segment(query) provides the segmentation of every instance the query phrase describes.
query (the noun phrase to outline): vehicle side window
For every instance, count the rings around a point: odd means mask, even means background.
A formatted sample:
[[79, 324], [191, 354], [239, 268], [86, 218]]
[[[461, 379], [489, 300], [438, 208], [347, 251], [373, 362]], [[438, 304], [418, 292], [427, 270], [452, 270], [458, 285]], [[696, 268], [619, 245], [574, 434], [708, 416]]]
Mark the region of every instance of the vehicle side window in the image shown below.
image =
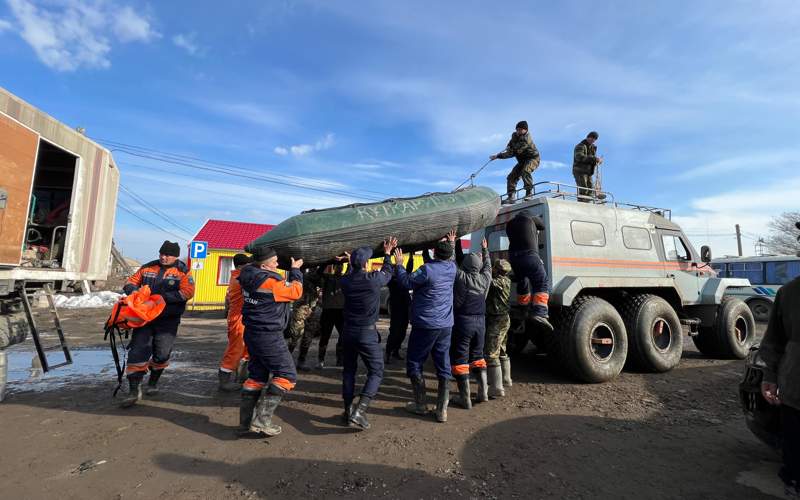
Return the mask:
[[488, 234], [487, 240], [489, 247], [489, 252], [507, 251], [509, 246], [508, 238], [504, 230], [498, 230]]
[[664, 249], [666, 259], [672, 261], [687, 261], [691, 260], [690, 253], [679, 237], [672, 235], [668, 235], [664, 234], [662, 238]]
[[763, 264], [760, 262], [736, 262], [729, 264], [729, 277], [736, 278], [744, 278], [749, 280], [753, 284], [763, 284]]
[[581, 221], [571, 221], [571, 227], [572, 237], [575, 244], [586, 246], [596, 246], [601, 247], [606, 245], [606, 240], [603, 225], [598, 223]]
[[723, 263], [714, 263], [710, 265], [717, 273], [718, 277], [721, 278], [727, 277], [727, 274], [725, 268], [726, 265]]
[[766, 263], [766, 284], [779, 285], [784, 285], [796, 277], [800, 275], [800, 261], [782, 261], [780, 262], [770, 262]]
[[630, 249], [645, 250], [650, 250], [652, 246], [650, 235], [648, 230], [644, 228], [627, 226], [623, 226], [622, 229], [623, 242], [626, 248]]

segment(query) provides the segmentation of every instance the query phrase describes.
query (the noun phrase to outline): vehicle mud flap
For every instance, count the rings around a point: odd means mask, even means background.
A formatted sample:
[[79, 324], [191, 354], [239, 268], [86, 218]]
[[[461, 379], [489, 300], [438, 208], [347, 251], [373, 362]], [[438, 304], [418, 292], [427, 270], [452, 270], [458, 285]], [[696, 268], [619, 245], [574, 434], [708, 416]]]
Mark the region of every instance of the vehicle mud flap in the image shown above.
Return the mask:
[[627, 337], [624, 321], [613, 305], [600, 297], [590, 296], [583, 296], [576, 299], [570, 307], [564, 309], [558, 323], [559, 361], [573, 377], [584, 382], [597, 383], [609, 381], [619, 375], [626, 361], [628, 348]]
[[649, 294], [636, 294], [628, 297], [619, 305], [626, 327], [628, 342], [628, 351], [627, 366], [642, 370], [653, 372], [667, 372], [679, 364], [683, 350], [683, 329], [679, 318], [670, 304], [660, 296]]

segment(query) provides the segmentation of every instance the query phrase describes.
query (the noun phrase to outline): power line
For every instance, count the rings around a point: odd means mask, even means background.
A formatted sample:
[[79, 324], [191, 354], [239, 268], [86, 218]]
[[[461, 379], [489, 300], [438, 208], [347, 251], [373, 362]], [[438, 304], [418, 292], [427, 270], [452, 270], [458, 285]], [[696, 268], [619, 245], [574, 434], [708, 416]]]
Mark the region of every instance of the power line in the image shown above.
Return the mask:
[[[238, 165], [201, 159], [196, 157], [166, 152], [134, 145], [105, 140], [97, 140], [113, 148], [112, 151], [118, 151], [133, 156], [171, 164], [245, 178], [253, 180], [258, 180], [298, 188], [342, 196], [347, 196], [372, 201], [381, 201], [378, 197], [361, 195], [356, 193], [335, 188], [335, 184], [325, 181], [318, 181], [322, 186], [316, 186], [297, 178], [293, 181], [287, 180], [287, 176], [264, 173], [258, 173], [250, 169]], [[385, 193], [363, 189], [358, 192], [377, 194], [384, 197], [392, 197]], [[252, 173], [247, 174], [241, 171]]]
[[165, 233], [184, 241], [188, 240], [187, 238], [178, 235], [144, 218], [137, 214], [132, 210], [124, 205], [123, 203], [118, 200], [117, 203], [118, 207], [122, 209], [146, 224], [154, 227]]
[[120, 188], [141, 206], [143, 206], [167, 222], [190, 235], [192, 234], [192, 231], [179, 223], [173, 219], [168, 215], [134, 192], [122, 184], [120, 184]]

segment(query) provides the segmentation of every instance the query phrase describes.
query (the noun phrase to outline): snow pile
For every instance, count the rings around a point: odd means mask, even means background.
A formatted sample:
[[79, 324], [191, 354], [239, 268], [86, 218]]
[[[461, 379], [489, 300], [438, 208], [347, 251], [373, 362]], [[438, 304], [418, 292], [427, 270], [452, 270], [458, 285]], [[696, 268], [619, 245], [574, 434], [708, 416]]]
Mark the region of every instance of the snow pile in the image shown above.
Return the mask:
[[119, 299], [121, 295], [117, 293], [109, 291], [92, 292], [87, 295], [68, 296], [62, 295], [55, 295], [54, 300], [56, 307], [69, 309], [88, 308], [107, 308], [113, 306]]

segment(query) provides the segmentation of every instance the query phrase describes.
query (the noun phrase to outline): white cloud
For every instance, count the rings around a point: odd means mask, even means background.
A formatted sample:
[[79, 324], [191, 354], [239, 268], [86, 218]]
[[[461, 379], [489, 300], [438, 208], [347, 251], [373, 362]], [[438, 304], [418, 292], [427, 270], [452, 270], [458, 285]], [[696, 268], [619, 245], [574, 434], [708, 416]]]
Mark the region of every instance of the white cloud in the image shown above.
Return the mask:
[[195, 40], [196, 36], [193, 32], [189, 34], [178, 34], [173, 36], [172, 40], [174, 44], [178, 47], [183, 49], [189, 54], [193, 56], [199, 55], [201, 51], [198, 45]]
[[137, 41], [148, 41], [158, 36], [152, 29], [148, 20], [135, 12], [129, 7], [120, 7], [102, 0], [91, 3], [82, 3], [77, 0], [55, 0], [51, 2], [41, 3], [30, 0], [7, 0], [8, 5], [18, 24], [20, 36], [31, 46], [40, 60], [47, 66], [58, 71], [74, 71], [81, 67], [96, 68], [108, 68], [111, 64], [108, 56], [112, 48], [111, 41], [112, 36], [122, 43]]
[[690, 180], [702, 177], [723, 174], [728, 175], [743, 170], [751, 170], [762, 171], [779, 167], [791, 167], [795, 172], [798, 164], [796, 151], [785, 150], [787, 151], [773, 151], [757, 152], [724, 159], [691, 168], [673, 177], [678, 180]]
[[280, 146], [276, 147], [273, 151], [277, 154], [283, 156], [290, 152], [294, 156], [299, 157], [306, 156], [314, 152], [330, 149], [335, 143], [335, 137], [333, 133], [329, 133], [313, 144], [299, 144], [286, 147]]
[[567, 164], [557, 161], [543, 160], [540, 164], [540, 168], [545, 169], [557, 169], [566, 168]]
[[136, 41], [147, 42], [155, 38], [160, 37], [160, 34], [154, 31], [149, 20], [145, 17], [137, 13], [130, 7], [127, 6], [116, 13], [114, 21], [114, 33], [121, 42], [132, 42]]
[[259, 104], [251, 102], [245, 102], [214, 100], [192, 100], [193, 103], [204, 109], [218, 115], [223, 116], [244, 122], [276, 129], [286, 127], [286, 120], [278, 113]]
[[2, 19], [0, 19], [0, 33], [4, 32], [5, 31], [10, 31], [13, 27], [12, 23], [6, 20]]

